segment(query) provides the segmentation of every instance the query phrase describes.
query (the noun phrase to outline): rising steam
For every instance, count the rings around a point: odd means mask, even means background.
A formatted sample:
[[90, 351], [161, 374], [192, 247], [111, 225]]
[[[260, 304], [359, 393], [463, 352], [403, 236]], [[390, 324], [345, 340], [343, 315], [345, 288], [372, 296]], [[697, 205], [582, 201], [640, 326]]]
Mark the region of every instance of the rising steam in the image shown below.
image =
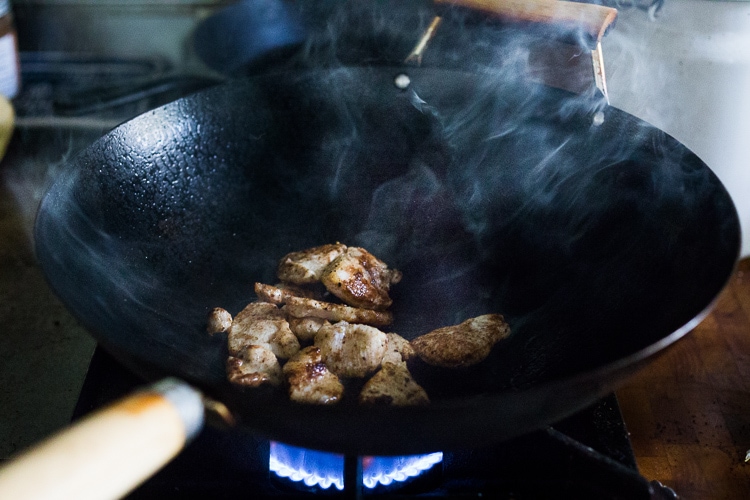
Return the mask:
[[[99, 260], [82, 261], [85, 249], [63, 251], [61, 268], [71, 301], [89, 315], [87, 327], [128, 331], [116, 339], [123, 347], [192, 379], [223, 381], [223, 343], [209, 339], [200, 328], [209, 307], [224, 306], [235, 311], [249, 300], [250, 283], [273, 278], [273, 263], [287, 252], [332, 241], [363, 245], [405, 273], [394, 294], [397, 331], [408, 338], [477, 314], [501, 311], [513, 321], [515, 350], [478, 381], [478, 391], [589, 369], [651, 344], [690, 321], [707, 303], [709, 276], [693, 279], [698, 246], [713, 252], [705, 231], [718, 230], [711, 218], [707, 230], [692, 222], [705, 213], [708, 218], [728, 208], [714, 201], [715, 180], [689, 152], [657, 130], [613, 108], [593, 92], [574, 94], [528, 81], [532, 35], [460, 12], [442, 26], [418, 69], [402, 64], [434, 14], [429, 3], [384, 1], [314, 2], [328, 12], [311, 25], [310, 39], [288, 66], [314, 70], [271, 74], [180, 101], [123, 125], [74, 162], [86, 180], [72, 190], [59, 185], [57, 196], [70, 204], [74, 233], [93, 234]], [[43, 218], [47, 229], [76, 244], [87, 240], [66, 232], [64, 213]], [[82, 273], [100, 291], [93, 305], [79, 289]], [[394, 81], [405, 72], [411, 82], [405, 88]], [[634, 327], [641, 335], [631, 342]]]

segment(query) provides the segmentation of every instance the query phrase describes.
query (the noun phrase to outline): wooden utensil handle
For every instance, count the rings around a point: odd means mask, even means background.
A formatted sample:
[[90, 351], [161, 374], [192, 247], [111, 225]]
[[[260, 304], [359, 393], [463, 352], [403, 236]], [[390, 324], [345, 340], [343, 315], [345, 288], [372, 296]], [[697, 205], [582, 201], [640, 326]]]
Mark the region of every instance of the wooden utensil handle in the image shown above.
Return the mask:
[[69, 428], [51, 437], [12, 460], [0, 470], [0, 499], [94, 499], [121, 498], [169, 461], [183, 448], [184, 444], [202, 428], [204, 412], [200, 394], [189, 386], [174, 379], [166, 379], [146, 390], [140, 391], [88, 416]]
[[581, 29], [589, 36], [596, 41], [600, 41], [606, 31], [616, 19], [617, 9], [598, 5], [557, 0], [434, 0], [435, 4], [453, 5], [479, 11], [506, 20], [514, 22], [524, 22], [541, 23], [560, 26], [566, 29], [577, 28]]

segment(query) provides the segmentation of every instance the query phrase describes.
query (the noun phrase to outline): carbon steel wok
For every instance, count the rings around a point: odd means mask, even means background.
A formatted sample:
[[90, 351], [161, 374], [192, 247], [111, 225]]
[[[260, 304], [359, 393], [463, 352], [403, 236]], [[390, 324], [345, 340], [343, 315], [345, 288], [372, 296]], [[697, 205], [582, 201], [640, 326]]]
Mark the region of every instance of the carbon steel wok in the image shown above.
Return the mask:
[[[677, 141], [636, 118], [600, 102], [542, 86], [504, 83], [491, 75], [436, 69], [352, 67], [261, 76], [232, 82], [171, 103], [121, 125], [77, 156], [43, 199], [36, 224], [37, 257], [53, 289], [99, 343], [146, 380], [174, 374], [225, 403], [248, 429], [291, 444], [357, 454], [392, 454], [475, 446], [506, 439], [546, 426], [586, 406], [613, 389], [654, 355], [689, 331], [702, 318], [730, 276], [739, 252], [739, 223], [726, 189], [704, 163]], [[390, 330], [409, 338], [484, 312], [504, 313], [514, 333], [481, 364], [461, 372], [414, 365], [414, 374], [433, 399], [429, 406], [417, 408], [361, 407], [351, 401], [324, 407], [289, 403], [283, 390], [241, 390], [225, 382], [226, 337], [205, 334], [206, 313], [217, 305], [235, 313], [254, 298], [253, 282], [274, 283], [276, 262], [287, 252], [334, 241], [363, 246], [403, 272], [404, 280], [393, 288], [395, 322]], [[405, 71], [412, 82], [404, 91], [394, 85], [394, 78]]]

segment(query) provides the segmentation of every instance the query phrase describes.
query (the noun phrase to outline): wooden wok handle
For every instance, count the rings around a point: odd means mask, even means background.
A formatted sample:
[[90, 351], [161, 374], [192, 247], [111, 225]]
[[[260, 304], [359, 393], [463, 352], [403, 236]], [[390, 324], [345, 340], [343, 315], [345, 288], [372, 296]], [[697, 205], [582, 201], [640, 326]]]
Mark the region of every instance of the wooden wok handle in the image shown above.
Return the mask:
[[567, 29], [576, 28], [581, 29], [596, 42], [600, 41], [617, 16], [617, 9], [598, 5], [558, 0], [434, 0], [435, 4], [453, 5], [479, 11], [507, 21], [541, 23], [560, 26]]
[[178, 454], [188, 440], [198, 433], [203, 426], [204, 410], [201, 395], [188, 385], [174, 379], [166, 379], [145, 390], [140, 391], [88, 416], [69, 428], [51, 437], [15, 458], [0, 469], [0, 499], [92, 499], [121, 498]]

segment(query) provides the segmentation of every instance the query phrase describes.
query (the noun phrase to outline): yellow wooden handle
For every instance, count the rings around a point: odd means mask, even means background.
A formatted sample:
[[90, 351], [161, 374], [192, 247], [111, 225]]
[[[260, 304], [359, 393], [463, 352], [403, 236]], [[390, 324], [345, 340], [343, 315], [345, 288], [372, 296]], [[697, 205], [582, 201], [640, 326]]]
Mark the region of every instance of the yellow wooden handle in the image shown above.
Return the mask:
[[561, 26], [569, 29], [578, 28], [596, 41], [600, 41], [607, 30], [617, 17], [617, 9], [592, 4], [555, 0], [434, 0], [435, 4], [453, 5], [470, 9], [489, 14], [508, 21], [542, 23]]
[[69, 428], [51, 437], [12, 460], [0, 470], [0, 499], [74, 499], [79, 500], [120, 498], [136, 487], [179, 453], [187, 441], [200, 430], [203, 424], [203, 407], [200, 394], [185, 384], [173, 379], [167, 379], [146, 390], [140, 391], [88, 416]]
[[15, 114], [12, 104], [4, 96], [0, 95], [0, 160], [2, 160], [13, 133], [14, 128]]

